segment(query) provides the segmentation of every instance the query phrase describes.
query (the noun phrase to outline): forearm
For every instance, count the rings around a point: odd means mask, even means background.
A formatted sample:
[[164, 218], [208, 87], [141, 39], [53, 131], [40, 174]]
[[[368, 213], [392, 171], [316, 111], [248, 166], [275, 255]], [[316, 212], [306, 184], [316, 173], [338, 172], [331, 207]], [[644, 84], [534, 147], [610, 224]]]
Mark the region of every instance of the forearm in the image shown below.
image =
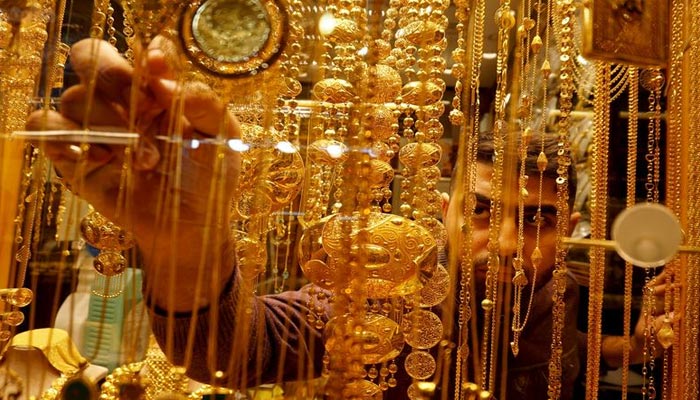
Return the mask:
[[633, 337], [629, 336], [605, 336], [601, 344], [601, 358], [609, 368], [619, 368], [623, 366], [625, 353], [628, 352], [630, 365], [642, 363], [643, 361], [643, 350], [636, 343]]
[[[307, 322], [309, 296], [306, 290], [292, 291], [273, 296], [254, 297], [252, 289], [244, 287], [244, 280], [239, 277], [225, 287], [216, 309], [216, 322], [212, 318], [212, 307], [201, 309], [198, 313], [173, 315], [170, 319], [163, 310], [152, 309], [151, 316], [152, 329], [161, 346], [176, 365], [186, 365], [190, 377], [201, 382], [209, 382], [212, 374], [218, 370], [226, 372], [226, 381], [220, 383], [235, 388], [249, 387], [272, 382], [306, 380], [318, 375], [324, 348], [320, 331]], [[167, 350], [169, 339], [172, 351], [169, 355]], [[322, 315], [323, 320], [327, 320], [327, 315]]]
[[[173, 364], [186, 367], [188, 376], [203, 383], [212, 383], [213, 376], [216, 371], [228, 372], [224, 382], [217, 383], [239, 388], [247, 386], [240, 375], [232, 376], [229, 371], [235, 371], [239, 374], [244, 370], [253, 371], [269, 363], [270, 351], [261, 351], [262, 358], [257, 357], [257, 343], [263, 341], [263, 347], [269, 346], [263, 329], [259, 329], [259, 315], [262, 315], [261, 305], [251, 293], [245, 295], [236, 279], [231, 279], [225, 287], [218, 301], [191, 313], [170, 313], [158, 307], [151, 307], [151, 329], [159, 344]], [[241, 364], [230, 365], [232, 361]]]
[[183, 222], [177, 225], [177, 231], [160, 230], [150, 236], [136, 234], [142, 254], [145, 275], [144, 294], [151, 305], [173, 312], [188, 312], [200, 309], [218, 301], [224, 286], [231, 278], [234, 272], [234, 257], [231, 244], [223, 239], [228, 236], [222, 229], [218, 235], [209, 234], [200, 223]]

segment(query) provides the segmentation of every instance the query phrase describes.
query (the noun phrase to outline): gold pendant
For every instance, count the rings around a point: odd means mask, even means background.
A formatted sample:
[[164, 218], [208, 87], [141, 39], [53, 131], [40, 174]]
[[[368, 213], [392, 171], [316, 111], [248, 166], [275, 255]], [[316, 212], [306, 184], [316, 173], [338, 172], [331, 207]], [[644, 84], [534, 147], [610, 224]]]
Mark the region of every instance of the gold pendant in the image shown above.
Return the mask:
[[664, 321], [663, 325], [656, 334], [657, 339], [664, 349], [667, 349], [672, 346], [674, 339], [674, 332], [670, 322]]
[[185, 9], [181, 21], [181, 37], [185, 52], [195, 64], [217, 74], [227, 76], [237, 76], [253, 74], [270, 67], [283, 50], [288, 34], [288, 20], [285, 8], [277, 0], [199, 0], [191, 2]]

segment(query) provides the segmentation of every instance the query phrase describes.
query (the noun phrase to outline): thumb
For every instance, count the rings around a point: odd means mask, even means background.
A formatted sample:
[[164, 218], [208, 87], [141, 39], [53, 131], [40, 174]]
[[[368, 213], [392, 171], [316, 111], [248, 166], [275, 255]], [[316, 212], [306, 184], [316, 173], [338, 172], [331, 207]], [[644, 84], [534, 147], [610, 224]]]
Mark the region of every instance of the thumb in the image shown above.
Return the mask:
[[150, 84], [150, 88], [156, 100], [161, 106], [174, 112], [181, 106], [183, 114], [194, 129], [207, 136], [214, 137], [222, 137], [227, 139], [240, 137], [240, 127], [236, 118], [228, 112], [224, 103], [214, 91], [207, 85], [201, 82], [192, 82], [182, 83], [174, 80], [162, 78], [154, 78]]

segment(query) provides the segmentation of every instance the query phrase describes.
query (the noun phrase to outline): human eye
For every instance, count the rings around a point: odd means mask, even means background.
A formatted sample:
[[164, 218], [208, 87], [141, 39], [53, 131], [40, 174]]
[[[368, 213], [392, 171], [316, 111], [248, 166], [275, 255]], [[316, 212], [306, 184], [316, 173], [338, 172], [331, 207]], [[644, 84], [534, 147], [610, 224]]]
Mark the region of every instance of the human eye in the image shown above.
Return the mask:
[[473, 218], [478, 219], [489, 219], [490, 217], [490, 204], [488, 204], [484, 202], [477, 202], [475, 206], [473, 214]]
[[549, 212], [534, 211], [530, 212], [526, 212], [524, 216], [524, 223], [529, 226], [534, 227], [538, 226], [538, 224], [540, 228], [548, 228], [556, 226], [556, 215]]

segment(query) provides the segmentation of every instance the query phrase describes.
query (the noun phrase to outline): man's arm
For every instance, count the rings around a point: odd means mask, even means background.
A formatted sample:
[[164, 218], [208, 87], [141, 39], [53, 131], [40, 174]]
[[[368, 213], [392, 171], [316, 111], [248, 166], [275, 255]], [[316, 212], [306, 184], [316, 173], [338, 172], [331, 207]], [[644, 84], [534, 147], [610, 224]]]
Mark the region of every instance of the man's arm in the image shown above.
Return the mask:
[[[162, 348], [167, 349], [167, 337], [173, 337], [173, 348], [189, 350], [175, 353], [172, 361], [177, 365], [187, 365], [189, 376], [201, 382], [212, 382], [214, 371], [225, 371], [224, 379], [217, 382], [229, 387], [238, 388], [257, 386], [263, 383], [306, 380], [319, 376], [324, 348], [321, 332], [308, 322], [310, 299], [309, 286], [297, 291], [288, 291], [278, 295], [256, 296], [242, 287], [238, 279], [227, 288], [218, 303], [216, 328], [212, 328], [212, 310], [207, 307], [194, 314], [180, 314], [175, 316], [173, 334], [169, 336], [169, 318], [164, 310], [154, 309], [151, 314], [152, 329]], [[327, 303], [323, 303], [324, 308], [327, 316]]]
[[[238, 123], [211, 89], [202, 84], [190, 83], [178, 85], [165, 59], [167, 55], [156, 47], [149, 49], [147, 57], [147, 78], [136, 97], [131, 96], [134, 70], [109, 43], [87, 38], [72, 47], [70, 60], [82, 83], [66, 90], [62, 96], [60, 113], [48, 110], [33, 112], [26, 126], [31, 130], [71, 130], [128, 131], [130, 111], [136, 114], [134, 129], [141, 135], [133, 152], [128, 157], [124, 146], [93, 144], [76, 153], [74, 143], [50, 142], [37, 143], [53, 161], [55, 167], [74, 191], [110, 220], [133, 233], [144, 258], [144, 268], [148, 278], [147, 294], [154, 305], [174, 311], [189, 311], [206, 305], [220, 293], [224, 283], [234, 273], [231, 258], [225, 259], [229, 239], [227, 215], [215, 219], [211, 211], [228, 202], [237, 186], [240, 156], [231, 150], [221, 154], [220, 146], [202, 146], [196, 151], [185, 151], [177, 161], [167, 152], [165, 142], [156, 137], [178, 134], [185, 140], [195, 138], [236, 138], [241, 135]], [[132, 166], [127, 172], [129, 187], [124, 186], [124, 166]], [[129, 201], [117, 205], [118, 199], [126, 195]], [[136, 106], [130, 104], [135, 98], [139, 102]]]

